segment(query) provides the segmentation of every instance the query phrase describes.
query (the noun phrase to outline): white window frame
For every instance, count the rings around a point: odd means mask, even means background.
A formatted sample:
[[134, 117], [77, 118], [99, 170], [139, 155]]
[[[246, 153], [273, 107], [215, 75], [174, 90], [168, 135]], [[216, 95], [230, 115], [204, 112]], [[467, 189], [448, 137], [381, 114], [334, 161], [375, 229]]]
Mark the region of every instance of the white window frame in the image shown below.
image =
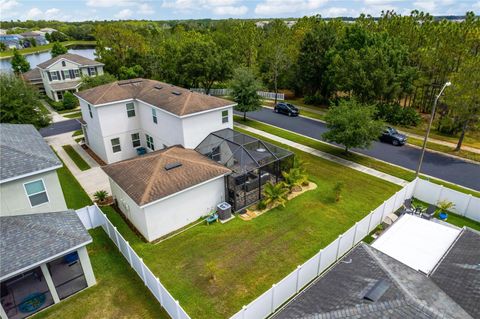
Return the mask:
[[[227, 110], [223, 110], [221, 111], [222, 119], [222, 124], [228, 123], [229, 121], [229, 111]], [[226, 112], [226, 115], [224, 115], [224, 112]]]
[[[38, 207], [49, 203], [50, 201], [46, 186], [44, 181], [42, 177], [41, 179], [34, 180], [27, 182], [23, 183], [24, 190], [27, 197], [27, 201], [28, 201], [31, 208]], [[39, 181], [41, 181], [44, 189], [44, 191], [39, 192], [32, 194], [29, 195], [27, 190], [26, 185], [29, 184], [34, 183]], [[33, 206], [30, 200], [30, 196], [31, 196], [43, 193], [44, 192], [47, 198], [47, 201]]]
[[58, 77], [58, 75], [57, 71], [52, 71], [54, 72], [50, 72], [51, 77], [52, 81], [60, 80]]
[[97, 74], [95, 67], [89, 67], [90, 72], [90, 76], [96, 76]]
[[70, 75], [69, 70], [63, 70], [62, 73], [63, 73], [63, 77], [66, 79], [70, 79]]
[[93, 118], [93, 113], [92, 112], [91, 105], [90, 104], [86, 104], [88, 105], [88, 109], [90, 117]]
[[[133, 148], [136, 148], [141, 146], [141, 144], [140, 133], [132, 133], [131, 136], [132, 144]], [[137, 135], [138, 137], [138, 139], [134, 139], [134, 135]], [[135, 147], [135, 142], [138, 142], [138, 145], [136, 146]]]
[[155, 108], [152, 108], [152, 117], [153, 123], [158, 124], [158, 120], [157, 113]]
[[[132, 102], [128, 102], [130, 103], [126, 103], [126, 107], [127, 115], [128, 118], [133, 117], [137, 116], [136, 115], [135, 104]], [[129, 109], [129, 105], [130, 106], [134, 107], [131, 109]], [[131, 113], [133, 110], [133, 115], [130, 115], [130, 111]]]
[[[115, 153], [121, 152], [121, 142], [119, 137], [115, 138], [110, 139], [111, 144], [112, 148], [112, 152]], [[113, 141], [114, 140], [118, 140], [118, 144], [114, 144]], [[115, 152], [115, 147], [118, 147], [118, 150], [116, 151]]]
[[153, 137], [148, 134], [145, 134], [146, 138], [146, 142], [147, 148], [148, 148], [153, 151], [155, 150], [155, 147]]

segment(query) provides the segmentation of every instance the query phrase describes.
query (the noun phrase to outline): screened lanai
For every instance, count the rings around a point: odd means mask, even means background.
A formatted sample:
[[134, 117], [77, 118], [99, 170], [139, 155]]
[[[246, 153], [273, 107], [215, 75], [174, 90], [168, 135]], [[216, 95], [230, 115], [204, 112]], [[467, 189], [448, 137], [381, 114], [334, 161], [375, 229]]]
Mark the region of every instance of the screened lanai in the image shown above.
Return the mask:
[[209, 134], [197, 147], [196, 151], [227, 167], [234, 172], [227, 177], [226, 183], [228, 202], [232, 205], [234, 210], [237, 211], [257, 202], [261, 199], [263, 189], [266, 183], [270, 182], [274, 184], [281, 180], [282, 176], [281, 172], [289, 170], [293, 164], [293, 153], [289, 151], [253, 137], [230, 129], [225, 129]]

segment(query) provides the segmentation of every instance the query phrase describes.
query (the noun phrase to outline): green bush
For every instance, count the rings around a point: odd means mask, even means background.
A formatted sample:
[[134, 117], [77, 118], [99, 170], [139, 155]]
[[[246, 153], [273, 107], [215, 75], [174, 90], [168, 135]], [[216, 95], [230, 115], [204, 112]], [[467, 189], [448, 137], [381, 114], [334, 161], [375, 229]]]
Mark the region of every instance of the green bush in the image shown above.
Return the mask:
[[399, 104], [377, 104], [377, 118], [385, 120], [388, 123], [393, 125], [412, 126], [416, 126], [421, 122], [421, 117], [415, 109], [410, 107], [406, 107], [402, 108]]
[[305, 95], [303, 99], [304, 103], [308, 105], [319, 105], [327, 103], [327, 101], [324, 97], [317, 93], [313, 95]]
[[46, 95], [45, 99], [50, 106], [57, 111], [61, 111], [64, 110], [63, 102], [61, 101], [57, 102], [51, 99], [47, 96]]
[[259, 210], [264, 210], [267, 206], [266, 204], [262, 199], [259, 203], [258, 201], [257, 208]]
[[63, 99], [62, 103], [63, 109], [67, 109], [66, 110], [75, 108], [78, 104], [78, 100], [72, 93], [68, 92], [66, 92], [63, 97]]

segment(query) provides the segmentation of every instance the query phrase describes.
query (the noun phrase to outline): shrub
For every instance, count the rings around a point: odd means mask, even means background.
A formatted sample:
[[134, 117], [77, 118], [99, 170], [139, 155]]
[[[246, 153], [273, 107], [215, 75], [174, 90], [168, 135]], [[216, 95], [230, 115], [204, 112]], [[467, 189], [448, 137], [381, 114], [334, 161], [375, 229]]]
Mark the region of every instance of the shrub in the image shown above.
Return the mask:
[[267, 207], [266, 203], [262, 200], [257, 204], [257, 209], [260, 210], [262, 210], [266, 208]]
[[101, 202], [105, 201], [108, 196], [108, 192], [105, 190], [100, 190], [94, 193], [94, 195], [95, 199], [99, 202]]
[[377, 114], [376, 116], [378, 119], [382, 119], [389, 123], [393, 125], [412, 126], [416, 126], [421, 122], [421, 117], [415, 109], [411, 107], [407, 107], [403, 108], [398, 104], [377, 104]]
[[285, 204], [287, 200], [287, 195], [289, 191], [285, 186], [283, 183], [278, 183], [274, 185], [270, 182], [266, 184], [265, 185], [263, 193], [263, 202], [264, 202], [266, 206], [273, 206], [277, 204], [282, 205], [280, 206], [285, 207]]
[[319, 94], [317, 93], [313, 95], [305, 95], [303, 101], [304, 99], [304, 103], [310, 105], [320, 105], [326, 103], [326, 99]]
[[45, 99], [50, 106], [57, 111], [61, 111], [64, 110], [63, 102], [61, 101], [57, 102], [51, 99], [47, 96], [46, 95]]
[[344, 183], [340, 181], [336, 183], [333, 189], [335, 197], [335, 201], [338, 202], [341, 198], [341, 194], [342, 192], [344, 187]]
[[446, 212], [454, 208], [455, 206], [456, 205], [452, 202], [445, 200], [441, 201], [440, 200], [437, 204], [437, 206], [441, 212]]
[[285, 186], [291, 191], [296, 187], [300, 187], [300, 191], [301, 190], [301, 186], [308, 180], [308, 176], [301, 168], [297, 168], [293, 167], [287, 172], [282, 172], [282, 176], [283, 176], [285, 182]]
[[78, 105], [78, 101], [76, 97], [71, 93], [70, 92], [66, 92], [64, 95], [62, 103], [63, 109], [72, 109], [74, 108]]

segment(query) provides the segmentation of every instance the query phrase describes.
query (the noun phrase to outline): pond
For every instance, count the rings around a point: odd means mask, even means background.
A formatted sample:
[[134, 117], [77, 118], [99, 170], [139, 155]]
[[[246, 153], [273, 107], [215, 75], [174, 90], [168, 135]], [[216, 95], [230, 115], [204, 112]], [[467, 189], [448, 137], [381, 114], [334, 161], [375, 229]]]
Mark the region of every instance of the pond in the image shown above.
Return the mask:
[[[35, 68], [39, 64], [52, 58], [49, 50], [44, 52], [36, 53], [25, 55], [26, 59], [30, 64], [31, 69]], [[95, 54], [94, 56], [95, 48], [91, 47], [79, 46], [81, 47], [70, 47], [67, 52], [80, 55], [90, 59], [95, 59]], [[0, 59], [0, 72], [11, 72], [11, 58], [7, 59]]]

